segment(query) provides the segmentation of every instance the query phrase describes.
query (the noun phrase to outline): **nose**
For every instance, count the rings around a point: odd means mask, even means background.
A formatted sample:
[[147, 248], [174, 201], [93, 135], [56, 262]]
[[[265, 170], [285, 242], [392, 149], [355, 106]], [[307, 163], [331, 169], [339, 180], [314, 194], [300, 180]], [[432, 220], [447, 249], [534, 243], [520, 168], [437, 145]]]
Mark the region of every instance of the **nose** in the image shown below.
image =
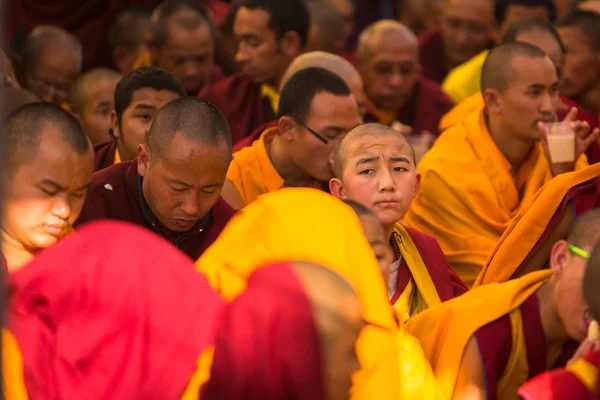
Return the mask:
[[56, 196], [56, 200], [53, 205], [52, 210], [52, 214], [57, 217], [63, 220], [68, 220], [71, 214], [71, 203], [70, 198], [67, 193], [60, 195]]
[[460, 45], [464, 45], [467, 42], [468, 36], [467, 30], [463, 28], [460, 28], [455, 31], [454, 35], [454, 39], [456, 43]]
[[185, 77], [196, 77], [200, 75], [200, 69], [196, 64], [196, 63], [192, 61], [189, 61], [184, 64], [183, 73]]
[[542, 96], [542, 97], [540, 105], [540, 112], [545, 113], [552, 113], [556, 112], [556, 108], [558, 103], [558, 96], [554, 96], [547, 92]]
[[199, 203], [199, 196], [195, 193], [191, 192], [184, 198], [180, 205], [180, 209], [188, 216], [195, 218], [198, 216], [199, 208], [200, 210]]
[[235, 59], [235, 61], [239, 64], [243, 64], [249, 61], [249, 54], [247, 50], [246, 45], [242, 43], [240, 43], [236, 52]]
[[396, 187], [391, 172], [387, 170], [383, 170], [379, 175], [379, 179], [378, 183], [380, 192], [390, 191], [394, 191]]
[[398, 87], [402, 85], [404, 83], [405, 77], [400, 71], [396, 70], [390, 75], [390, 77], [388, 82], [390, 86]]

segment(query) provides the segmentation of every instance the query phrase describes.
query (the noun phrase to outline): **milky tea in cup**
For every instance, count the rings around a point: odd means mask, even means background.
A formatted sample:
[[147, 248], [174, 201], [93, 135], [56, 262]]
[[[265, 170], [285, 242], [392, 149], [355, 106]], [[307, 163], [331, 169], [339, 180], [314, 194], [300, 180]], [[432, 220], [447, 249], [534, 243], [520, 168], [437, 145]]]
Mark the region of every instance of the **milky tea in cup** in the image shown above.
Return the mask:
[[545, 126], [547, 134], [548, 144], [551, 161], [552, 163], [575, 162], [575, 135], [573, 130], [566, 123], [558, 122], [554, 122], [552, 123], [546, 123]]

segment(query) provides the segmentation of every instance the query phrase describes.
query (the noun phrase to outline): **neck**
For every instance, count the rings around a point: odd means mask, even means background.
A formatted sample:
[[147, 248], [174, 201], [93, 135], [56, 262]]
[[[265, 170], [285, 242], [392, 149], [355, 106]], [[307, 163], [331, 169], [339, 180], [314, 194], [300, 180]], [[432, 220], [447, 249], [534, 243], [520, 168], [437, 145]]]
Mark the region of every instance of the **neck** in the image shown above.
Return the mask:
[[277, 134], [270, 143], [267, 143], [267, 153], [273, 165], [286, 184], [286, 186], [297, 187], [305, 187], [310, 185], [314, 178], [309, 175], [298, 167], [298, 166], [292, 159], [286, 149], [286, 144], [282, 138]]
[[35, 253], [34, 251], [26, 248], [19, 242], [14, 239], [3, 230], [1, 232], [2, 247], [1, 247], [3, 256], [6, 258], [7, 266], [9, 273], [17, 272], [34, 259]]
[[384, 231], [385, 236], [384, 237], [388, 238], [388, 241], [392, 236], [393, 231], [394, 233], [395, 224], [390, 225], [392, 226], [383, 225]]
[[573, 96], [573, 100], [586, 112], [592, 114], [600, 114], [600, 79], [598, 79], [595, 84], [583, 93], [578, 96]]
[[[570, 339], [562, 322], [558, 314], [553, 296], [553, 289], [552, 291], [553, 282], [552, 277], [551, 280], [543, 285], [537, 292], [540, 312], [540, 316], [546, 344], [546, 354], [551, 357], [557, 354], [565, 343]], [[555, 360], [545, 360], [549, 363], [553, 362]]]
[[513, 172], [516, 172], [523, 162], [526, 160], [533, 148], [534, 142], [522, 140], [512, 135], [506, 133], [506, 129], [501, 126], [498, 122], [488, 117], [487, 121], [488, 128], [493, 141], [513, 168]]
[[122, 162], [129, 161], [136, 157], [136, 155], [132, 155], [128, 152], [120, 139], [118, 139], [116, 145]]

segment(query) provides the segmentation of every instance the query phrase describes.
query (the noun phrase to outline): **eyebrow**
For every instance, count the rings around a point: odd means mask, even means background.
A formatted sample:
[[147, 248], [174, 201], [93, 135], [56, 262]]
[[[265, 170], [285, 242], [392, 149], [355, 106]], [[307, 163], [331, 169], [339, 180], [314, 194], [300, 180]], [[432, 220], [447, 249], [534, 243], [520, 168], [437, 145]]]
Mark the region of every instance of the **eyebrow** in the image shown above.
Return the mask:
[[238, 40], [242, 41], [253, 40], [253, 39], [258, 40], [260, 39], [258, 35], [252, 34], [243, 34], [239, 36]]
[[346, 132], [348, 131], [347, 128], [346, 128], [339, 126], [326, 126], [322, 128], [323, 131], [330, 130], [331, 130], [339, 132]]
[[528, 85], [528, 89], [545, 89], [545, 85], [544, 85], [540, 83], [536, 83]]
[[410, 164], [411, 162], [408, 158], [404, 157], [390, 157], [391, 161], [396, 162], [401, 162]]
[[169, 179], [170, 183], [178, 185], [181, 185], [190, 188], [193, 186], [191, 185], [186, 183], [178, 179]]
[[[43, 184], [49, 185], [60, 191], [65, 191], [68, 189], [49, 178], [44, 178], [42, 181]], [[87, 184], [81, 187], [76, 189], [76, 191], [85, 190], [89, 189], [90, 185], [91, 187], [91, 182], [88, 182]]]
[[110, 102], [108, 101], [104, 101], [100, 103], [95, 107], [98, 108], [102, 107], [106, 107], [110, 106]]
[[363, 158], [359, 159], [356, 163], [356, 167], [357, 166], [373, 162], [378, 160], [379, 158], [379, 156], [375, 156], [371, 157]]
[[151, 104], [137, 103], [134, 108], [140, 110], [155, 110], [157, 109], [156, 106], [155, 106]]

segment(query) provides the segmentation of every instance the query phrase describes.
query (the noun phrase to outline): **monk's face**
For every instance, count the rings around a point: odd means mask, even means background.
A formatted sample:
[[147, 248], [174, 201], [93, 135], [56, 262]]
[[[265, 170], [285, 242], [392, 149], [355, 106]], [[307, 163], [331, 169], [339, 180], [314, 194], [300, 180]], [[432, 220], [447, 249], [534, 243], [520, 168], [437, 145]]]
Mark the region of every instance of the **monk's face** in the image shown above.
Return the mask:
[[365, 235], [371, 246], [376, 257], [383, 275], [385, 282], [388, 282], [390, 274], [390, 266], [393, 261], [393, 255], [387, 240], [386, 240], [382, 225], [376, 217], [372, 215], [361, 215], [359, 218]]
[[73, 224], [80, 214], [94, 168], [93, 150], [83, 154], [79, 154], [63, 141], [62, 135], [56, 126], [47, 123], [40, 136], [39, 148], [33, 161], [16, 166], [15, 172], [6, 178], [6, 192], [2, 222], [2, 229], [5, 235], [6, 244], [21, 246], [31, 252], [51, 246], [66, 233], [67, 229]]
[[390, 34], [381, 34], [373, 37], [368, 55], [362, 58], [359, 64], [359, 69], [364, 82], [365, 91], [368, 98], [378, 109], [396, 112], [407, 102], [414, 91], [420, 69], [417, 43], [409, 42], [399, 35], [390, 31]]
[[569, 97], [578, 97], [584, 95], [591, 88], [595, 86], [600, 79], [600, 53], [594, 50], [585, 34], [578, 27], [561, 27], [557, 29], [566, 49], [564, 68], [562, 72], [560, 90], [562, 95]]
[[577, 7], [578, 9], [583, 10], [590, 11], [598, 13], [600, 13], [600, 1], [598, 0], [589, 0], [582, 3], [580, 3]]
[[476, 55], [483, 50], [488, 47], [493, 38], [493, 17], [492, 10], [494, 1], [486, 0], [449, 0], [444, 11], [442, 21], [442, 35], [447, 62], [450, 67], [454, 67], [465, 62]]
[[548, 57], [541, 58], [537, 57], [518, 56], [513, 58], [512, 63], [513, 74], [509, 79], [508, 87], [503, 92], [498, 94], [497, 101], [492, 104], [488, 104], [488, 112], [498, 115], [501, 119], [505, 134], [529, 141], [537, 141], [541, 137], [537, 126], [540, 121], [550, 122], [555, 120], [556, 107], [559, 103], [558, 88], [558, 81], [556, 69]]
[[145, 145], [140, 146], [138, 157], [138, 172], [143, 178], [142, 188], [144, 196], [151, 210], [163, 226], [174, 232], [184, 232], [189, 230], [210, 211], [219, 198], [221, 191], [231, 159], [231, 152], [224, 141], [219, 145], [215, 146], [194, 142], [186, 138], [181, 134], [176, 134], [168, 151], [163, 156], [152, 159]]
[[157, 66], [170, 72], [181, 82], [189, 96], [197, 96], [199, 91], [209, 84], [214, 64], [214, 57], [215, 47], [211, 31], [208, 23], [202, 23], [194, 29], [188, 29], [174, 22], [172, 17], [168, 27], [167, 41], [160, 47], [152, 50]]
[[502, 25], [499, 27], [497, 41], [500, 42], [509, 27], [516, 22], [531, 19], [542, 19], [550, 22], [551, 17], [545, 6], [536, 6], [518, 5], [514, 4], [508, 6]]
[[354, 30], [355, 12], [355, 6], [351, 0], [326, 0], [335, 7], [345, 21], [344, 28], [344, 37], [346, 41], [352, 34]]
[[[287, 143], [290, 156], [296, 165], [307, 175], [319, 181], [326, 182], [333, 178], [332, 160], [336, 146], [347, 133], [356, 126], [362, 123], [356, 99], [351, 95], [345, 96], [338, 96], [328, 93], [319, 93], [314, 98], [309, 113], [304, 121], [297, 121], [290, 118], [288, 124], [280, 125], [280, 132]], [[317, 137], [311, 130], [328, 142], [325, 143]], [[281, 130], [282, 125], [286, 127]]]
[[94, 82], [83, 89], [83, 105], [81, 113], [78, 116], [88, 135], [93, 144], [107, 142], [113, 140], [108, 131], [111, 127], [111, 113], [114, 109], [114, 94], [118, 79], [104, 79]]
[[260, 83], [267, 83], [276, 87], [289, 64], [295, 56], [298, 49], [293, 46], [288, 37], [289, 33], [281, 39], [277, 38], [276, 32], [269, 28], [270, 15], [267, 11], [259, 9], [250, 9], [242, 7], [237, 11], [233, 29], [237, 44], [237, 49], [235, 58], [243, 73], [247, 74], [253, 81]]
[[564, 54], [559, 43], [553, 35], [547, 32], [537, 31], [531, 31], [527, 32], [521, 33], [515, 37], [517, 41], [531, 44], [543, 50], [550, 59], [556, 68], [558, 76], [560, 77], [564, 66]]
[[355, 142], [349, 146], [342, 178], [343, 186], [339, 197], [352, 200], [364, 205], [376, 214], [383, 227], [391, 226], [401, 220], [407, 212], [414, 197], [417, 193], [420, 179], [417, 173], [410, 147], [405, 140], [396, 136], [378, 136], [374, 134], [357, 138]]
[[136, 157], [138, 146], [144, 142], [154, 116], [159, 109], [164, 105], [170, 101], [180, 97], [178, 94], [165, 90], [158, 91], [151, 88], [143, 88], [137, 90], [133, 93], [131, 103], [123, 112], [120, 125], [114, 113], [111, 117], [114, 135], [117, 139], [118, 150], [123, 161], [130, 160]]

